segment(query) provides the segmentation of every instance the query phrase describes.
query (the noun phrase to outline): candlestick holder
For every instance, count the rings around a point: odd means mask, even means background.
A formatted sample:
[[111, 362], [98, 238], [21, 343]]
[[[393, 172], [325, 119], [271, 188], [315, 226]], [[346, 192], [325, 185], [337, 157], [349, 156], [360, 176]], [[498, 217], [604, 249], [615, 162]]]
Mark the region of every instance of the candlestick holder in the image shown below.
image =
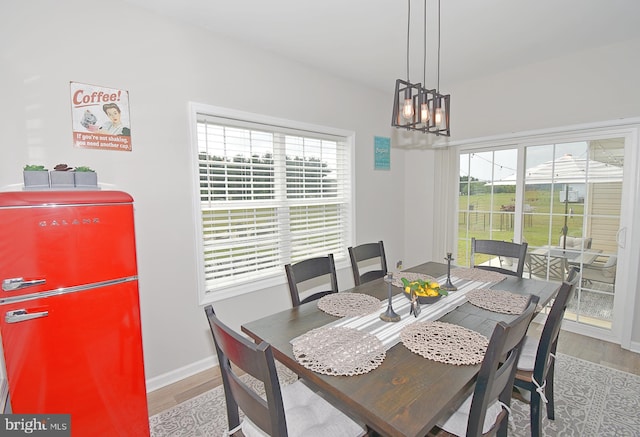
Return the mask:
[[413, 315], [417, 318], [420, 314], [421, 310], [419, 299], [414, 290], [410, 290], [410, 298], [411, 302], [410, 307], [410, 311], [409, 315]]
[[401, 316], [396, 313], [393, 309], [392, 304], [392, 283], [393, 277], [392, 273], [388, 273], [383, 280], [388, 283], [388, 305], [386, 311], [379, 316], [382, 321], [389, 322], [396, 322], [400, 320]]
[[450, 273], [451, 269], [451, 263], [454, 259], [452, 257], [452, 253], [448, 252], [450, 253], [447, 253], [447, 257], [445, 259], [447, 262], [447, 277], [446, 281], [444, 285], [441, 285], [441, 288], [448, 291], [455, 291], [458, 289], [457, 288], [451, 281]]

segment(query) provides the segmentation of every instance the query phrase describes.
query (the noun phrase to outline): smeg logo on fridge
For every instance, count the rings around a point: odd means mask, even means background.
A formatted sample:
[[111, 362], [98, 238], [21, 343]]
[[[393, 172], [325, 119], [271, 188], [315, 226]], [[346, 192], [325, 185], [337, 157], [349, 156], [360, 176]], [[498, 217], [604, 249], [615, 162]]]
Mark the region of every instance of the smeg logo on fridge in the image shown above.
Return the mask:
[[97, 216], [92, 218], [83, 218], [79, 219], [75, 218], [71, 220], [64, 219], [60, 219], [44, 220], [38, 223], [40, 227], [52, 227], [65, 226], [84, 225], [99, 224], [100, 220]]

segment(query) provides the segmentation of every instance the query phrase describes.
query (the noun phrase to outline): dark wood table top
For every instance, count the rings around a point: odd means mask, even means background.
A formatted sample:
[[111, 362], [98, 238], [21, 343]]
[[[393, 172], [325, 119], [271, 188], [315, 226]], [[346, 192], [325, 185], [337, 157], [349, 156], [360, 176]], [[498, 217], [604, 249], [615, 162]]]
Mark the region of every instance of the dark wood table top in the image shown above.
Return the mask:
[[[294, 357], [290, 340], [307, 332], [336, 320], [336, 318], [318, 309], [317, 300], [243, 325], [241, 330], [257, 341], [266, 341], [272, 345], [276, 359], [295, 372], [324, 394], [332, 402], [384, 436], [424, 436], [444, 414], [455, 409], [472, 390], [480, 365], [460, 366], [440, 363], [426, 359], [412, 352], [400, 342], [388, 350], [384, 362], [377, 368], [366, 374], [354, 376], [331, 376], [319, 374], [307, 369], [298, 363]], [[510, 322], [514, 315], [495, 313], [466, 303], [438, 320], [463, 326], [490, 337], [496, 324], [500, 321]], [[530, 279], [508, 277], [494, 288], [522, 294], [533, 294], [539, 296], [541, 305], [547, 303], [556, 293], [560, 284]], [[354, 288], [347, 291], [367, 293], [383, 300], [388, 296], [388, 287], [383, 279], [378, 279]], [[438, 277], [446, 274], [446, 265], [430, 262], [406, 270]], [[410, 315], [400, 314], [404, 318]]]

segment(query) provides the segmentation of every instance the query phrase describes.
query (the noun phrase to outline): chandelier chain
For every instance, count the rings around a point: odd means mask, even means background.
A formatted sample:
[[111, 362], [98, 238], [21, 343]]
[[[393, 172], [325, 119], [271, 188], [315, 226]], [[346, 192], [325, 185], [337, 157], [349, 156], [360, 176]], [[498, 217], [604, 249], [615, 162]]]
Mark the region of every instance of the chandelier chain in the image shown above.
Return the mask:
[[440, 74], [440, 33], [441, 29], [440, 24], [440, 0], [438, 0], [438, 31], [437, 52], [437, 79], [436, 83], [437, 87], [436, 90], [439, 94], [440, 90], [439, 84]]
[[427, 0], [424, 0], [424, 35], [423, 58], [423, 83], [425, 87], [427, 82], [426, 79], [427, 57]]
[[406, 55], [407, 61], [407, 82], [409, 82], [409, 65], [410, 49], [409, 45], [410, 37], [410, 28], [411, 6], [411, 0], [408, 0], [408, 5], [407, 26], [407, 57]]

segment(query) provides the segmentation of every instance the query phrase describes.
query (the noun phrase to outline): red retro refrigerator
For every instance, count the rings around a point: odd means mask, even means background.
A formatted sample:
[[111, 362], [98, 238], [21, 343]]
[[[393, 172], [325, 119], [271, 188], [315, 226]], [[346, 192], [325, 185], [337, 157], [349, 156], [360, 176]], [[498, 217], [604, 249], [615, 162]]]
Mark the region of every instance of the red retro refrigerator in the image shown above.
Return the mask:
[[149, 436], [149, 430], [142, 348], [132, 197], [126, 193], [117, 191], [27, 191], [0, 193], [0, 325], [11, 409], [15, 414], [71, 414], [71, 430], [74, 437], [97, 436]]

